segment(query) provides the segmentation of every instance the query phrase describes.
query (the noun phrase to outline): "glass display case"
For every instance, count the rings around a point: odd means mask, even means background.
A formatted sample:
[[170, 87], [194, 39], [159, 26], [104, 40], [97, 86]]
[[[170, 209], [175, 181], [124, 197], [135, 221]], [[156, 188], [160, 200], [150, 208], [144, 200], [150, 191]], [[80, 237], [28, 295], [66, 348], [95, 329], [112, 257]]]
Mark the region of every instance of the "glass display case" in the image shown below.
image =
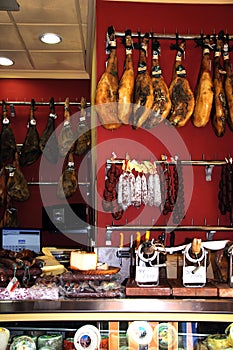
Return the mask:
[[233, 304], [231, 299], [186, 299], [180, 298], [174, 299], [143, 297], [141, 298], [107, 299], [84, 299], [49, 301], [42, 300], [32, 301], [18, 301], [0, 302], [0, 327], [6, 327], [10, 332], [9, 344], [13, 343], [18, 336], [33, 337], [37, 349], [49, 344], [49, 341], [56, 341], [55, 349], [99, 349], [122, 350], [131, 349], [144, 350], [167, 349], [171, 350], [190, 349], [233, 349]]

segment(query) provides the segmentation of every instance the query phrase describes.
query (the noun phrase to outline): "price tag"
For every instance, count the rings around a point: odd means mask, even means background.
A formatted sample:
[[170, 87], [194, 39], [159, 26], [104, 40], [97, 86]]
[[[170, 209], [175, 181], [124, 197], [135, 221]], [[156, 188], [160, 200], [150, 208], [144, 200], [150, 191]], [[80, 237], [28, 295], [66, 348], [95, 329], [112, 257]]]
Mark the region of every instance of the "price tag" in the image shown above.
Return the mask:
[[184, 284], [188, 283], [192, 284], [199, 283], [206, 283], [206, 271], [204, 266], [200, 266], [196, 272], [194, 274], [193, 272], [195, 268], [195, 266], [187, 266], [183, 268], [183, 282]]
[[8, 284], [6, 288], [8, 292], [12, 292], [19, 286], [19, 282], [17, 278], [15, 277], [13, 277]]
[[156, 282], [158, 281], [159, 273], [159, 268], [157, 267], [138, 266], [136, 266], [136, 267], [136, 276], [135, 280], [138, 282], [144, 283], [149, 282]]

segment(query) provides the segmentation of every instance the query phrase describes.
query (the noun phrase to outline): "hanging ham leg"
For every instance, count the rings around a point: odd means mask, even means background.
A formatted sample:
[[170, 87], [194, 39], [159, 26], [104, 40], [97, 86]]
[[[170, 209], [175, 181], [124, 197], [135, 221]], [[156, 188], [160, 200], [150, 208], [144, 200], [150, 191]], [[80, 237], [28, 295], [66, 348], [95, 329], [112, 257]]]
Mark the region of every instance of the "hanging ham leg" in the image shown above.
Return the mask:
[[55, 120], [57, 116], [55, 112], [54, 98], [52, 97], [50, 100], [50, 112], [45, 130], [43, 132], [39, 143], [40, 149], [44, 156], [52, 163], [57, 163], [59, 154], [58, 145], [57, 139], [55, 131]]
[[220, 60], [222, 47], [223, 45], [222, 40], [217, 39], [215, 50], [214, 61], [214, 82], [213, 80], [214, 88], [214, 101], [213, 108], [212, 125], [216, 136], [221, 137], [225, 134], [227, 116], [228, 112], [227, 109], [225, 93], [224, 88], [221, 72], [222, 70]]
[[172, 105], [170, 113], [168, 117], [169, 122], [173, 125], [177, 127], [183, 127], [188, 121], [190, 119], [193, 112], [195, 103], [194, 99], [194, 95], [191, 89], [188, 81], [186, 77], [186, 73], [185, 69], [182, 64], [182, 57], [184, 53], [185, 49], [185, 41], [183, 40], [178, 47], [174, 66], [173, 67], [173, 76], [171, 84], [169, 88], [169, 91]]
[[68, 156], [68, 162], [66, 167], [59, 179], [57, 191], [57, 196], [60, 198], [69, 198], [77, 191], [78, 187], [78, 178], [74, 165], [74, 159], [73, 155], [72, 150], [70, 150]]
[[36, 121], [34, 116], [35, 106], [35, 102], [33, 98], [31, 101], [29, 123], [27, 132], [25, 140], [21, 149], [19, 160], [19, 164], [22, 166], [27, 166], [32, 164], [38, 159], [41, 154], [41, 151], [39, 145], [40, 140], [36, 125]]
[[119, 84], [118, 95], [119, 93], [118, 106], [118, 117], [123, 124], [128, 124], [131, 116], [132, 110], [133, 97], [134, 89], [134, 74], [132, 54], [133, 48], [133, 44], [131, 34], [131, 30], [127, 30], [125, 33], [125, 37], [124, 42], [126, 50], [125, 68]]
[[6, 198], [6, 176], [5, 167], [3, 166], [0, 172], [0, 207], [4, 207]]
[[81, 155], [86, 153], [91, 147], [91, 129], [88, 124], [87, 119], [86, 104], [86, 100], [83, 96], [81, 99], [81, 108], [79, 122], [77, 127], [76, 136], [75, 134], [76, 140], [74, 146], [74, 154], [77, 155]]
[[3, 111], [2, 122], [2, 128], [0, 138], [0, 151], [1, 149], [0, 156], [0, 164], [4, 165], [3, 164], [8, 161], [12, 161], [14, 157], [14, 154], [16, 150], [16, 143], [14, 135], [10, 125], [10, 121], [7, 116], [7, 107], [5, 102], [3, 99], [2, 104]]
[[117, 129], [122, 125], [118, 117], [117, 103], [118, 99], [118, 82], [119, 84], [117, 62], [116, 49], [115, 29], [112, 26], [108, 28], [107, 41], [107, 48], [111, 51], [108, 59], [106, 69], [102, 75], [99, 81], [96, 89], [95, 102], [95, 106], [100, 122], [105, 129], [111, 129], [109, 130]]
[[4, 213], [3, 218], [0, 223], [0, 227], [18, 227], [19, 225], [18, 217], [18, 213], [17, 209], [13, 207], [12, 203], [12, 199], [7, 194], [7, 200], [6, 207]]
[[59, 153], [61, 157], [66, 157], [66, 156], [69, 152], [72, 145], [74, 141], [74, 137], [72, 129], [71, 122], [69, 107], [69, 98], [67, 97], [65, 101], [64, 119], [62, 127], [58, 136], [58, 141]]
[[20, 169], [19, 164], [18, 156], [18, 152], [15, 153], [15, 158], [12, 167], [11, 165], [7, 166], [8, 172], [9, 170], [9, 175], [6, 188], [7, 188], [7, 193], [11, 198], [12, 200], [21, 201], [19, 202], [25, 201], [30, 198], [30, 193], [29, 189], [28, 184], [23, 174]]
[[160, 123], [165, 119], [166, 119], [170, 111], [171, 107], [171, 102], [169, 92], [167, 85], [164, 80], [159, 62], [160, 44], [156, 39], [152, 44], [152, 69], [151, 73], [152, 77], [153, 93], [154, 99], [153, 103], [152, 112], [145, 125], [146, 128], [150, 129], [156, 126]]
[[224, 86], [225, 92], [228, 108], [228, 118], [227, 120], [230, 130], [233, 131], [233, 74], [232, 65], [230, 61], [228, 47], [228, 43], [225, 43], [224, 46], [224, 51], [223, 56], [224, 62], [224, 66], [226, 73], [225, 83]]
[[204, 41], [202, 60], [197, 85], [195, 91], [195, 106], [192, 120], [195, 127], [205, 127], [209, 121], [213, 102], [213, 83], [211, 73], [211, 65], [210, 52], [211, 48], [210, 41], [207, 36]]
[[147, 51], [149, 40], [149, 35], [150, 34], [146, 33], [140, 45], [140, 54], [138, 66], [138, 73], [136, 78], [134, 98], [135, 98], [133, 116], [133, 127], [136, 128], [143, 127], [150, 115], [153, 104], [154, 99], [152, 82], [151, 78], [147, 69], [147, 64], [146, 59], [147, 55]]

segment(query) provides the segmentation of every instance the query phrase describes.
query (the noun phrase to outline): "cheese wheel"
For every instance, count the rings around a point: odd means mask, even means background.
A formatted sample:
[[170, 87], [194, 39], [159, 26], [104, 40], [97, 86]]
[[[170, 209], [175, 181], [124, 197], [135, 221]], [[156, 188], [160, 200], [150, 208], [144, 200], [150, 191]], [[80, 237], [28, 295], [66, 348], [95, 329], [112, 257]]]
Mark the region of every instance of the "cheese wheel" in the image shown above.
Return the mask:
[[1, 347], [3, 350], [7, 349], [8, 342], [10, 337], [10, 332], [7, 328], [1, 327], [0, 328], [0, 341]]
[[55, 350], [62, 350], [63, 346], [63, 339], [61, 334], [49, 334], [47, 335], [41, 335], [38, 339], [38, 346], [39, 350], [41, 347], [48, 347], [48, 346]]

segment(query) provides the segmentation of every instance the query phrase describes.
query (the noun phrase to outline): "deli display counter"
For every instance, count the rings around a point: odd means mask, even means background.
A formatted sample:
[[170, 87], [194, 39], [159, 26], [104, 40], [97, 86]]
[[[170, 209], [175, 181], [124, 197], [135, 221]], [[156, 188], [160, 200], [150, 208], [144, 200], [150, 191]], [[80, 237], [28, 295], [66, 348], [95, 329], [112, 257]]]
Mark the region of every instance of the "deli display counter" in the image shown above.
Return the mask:
[[[62, 345], [56, 345], [56, 349], [67, 349], [67, 339], [71, 339], [74, 344], [68, 349], [109, 349], [113, 350], [122, 349], [178, 349], [231, 349], [233, 345], [232, 329], [233, 317], [233, 304], [232, 299], [197, 299], [179, 298], [175, 299], [167, 298], [132, 298], [120, 298], [59, 300], [55, 301], [42, 300], [26, 301], [1, 301], [0, 306], [0, 326], [8, 329], [10, 333], [9, 344], [13, 342], [16, 336], [37, 337], [35, 341], [37, 350], [42, 347], [38, 345], [39, 337], [48, 340], [62, 338]], [[82, 345], [81, 338], [86, 336], [89, 340], [89, 345]]]

